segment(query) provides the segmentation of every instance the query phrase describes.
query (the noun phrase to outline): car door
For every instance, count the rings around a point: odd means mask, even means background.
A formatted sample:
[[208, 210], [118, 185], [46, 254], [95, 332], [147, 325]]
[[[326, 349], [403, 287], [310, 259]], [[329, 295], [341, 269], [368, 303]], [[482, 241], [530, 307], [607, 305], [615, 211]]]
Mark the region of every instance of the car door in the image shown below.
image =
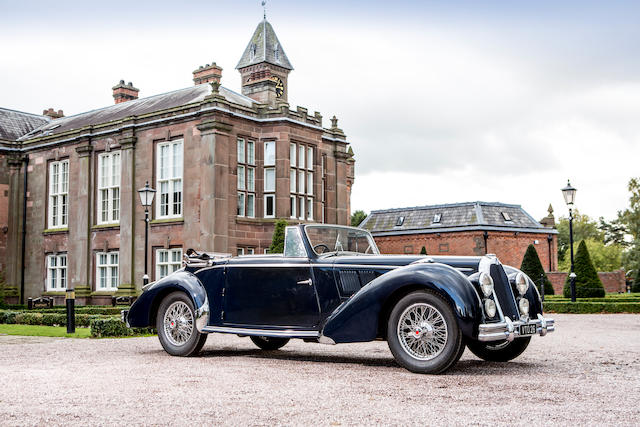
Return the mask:
[[223, 309], [223, 323], [228, 326], [238, 326], [258, 328], [299, 329], [313, 329], [319, 325], [319, 308], [309, 259], [303, 258], [272, 258], [268, 262], [228, 265], [226, 273], [226, 280]]

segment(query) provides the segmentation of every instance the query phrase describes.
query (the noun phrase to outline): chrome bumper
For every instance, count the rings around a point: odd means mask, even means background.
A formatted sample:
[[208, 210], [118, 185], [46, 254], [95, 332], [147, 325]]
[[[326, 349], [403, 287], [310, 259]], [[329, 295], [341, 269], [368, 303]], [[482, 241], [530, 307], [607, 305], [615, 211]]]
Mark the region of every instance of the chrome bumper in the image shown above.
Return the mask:
[[130, 327], [128, 320], [128, 316], [129, 310], [121, 310], [120, 315], [121, 313], [121, 318], [122, 322], [126, 324], [127, 327]]
[[510, 341], [521, 336], [519, 332], [520, 328], [519, 327], [523, 325], [536, 325], [537, 335], [544, 336], [549, 332], [555, 331], [554, 320], [550, 318], [544, 318], [542, 315], [538, 314], [538, 318], [527, 321], [518, 320], [516, 321], [512, 321], [506, 317], [505, 322], [486, 324], [479, 325], [478, 341], [486, 342], [504, 340]]

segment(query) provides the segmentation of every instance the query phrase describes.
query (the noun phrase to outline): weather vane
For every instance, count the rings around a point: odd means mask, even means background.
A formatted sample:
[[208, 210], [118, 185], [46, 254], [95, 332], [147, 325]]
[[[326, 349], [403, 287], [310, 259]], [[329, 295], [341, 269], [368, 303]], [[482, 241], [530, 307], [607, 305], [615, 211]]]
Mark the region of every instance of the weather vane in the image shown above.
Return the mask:
[[263, 14], [265, 21], [266, 19], [266, 0], [262, 0], [261, 4], [262, 4], [264, 15]]

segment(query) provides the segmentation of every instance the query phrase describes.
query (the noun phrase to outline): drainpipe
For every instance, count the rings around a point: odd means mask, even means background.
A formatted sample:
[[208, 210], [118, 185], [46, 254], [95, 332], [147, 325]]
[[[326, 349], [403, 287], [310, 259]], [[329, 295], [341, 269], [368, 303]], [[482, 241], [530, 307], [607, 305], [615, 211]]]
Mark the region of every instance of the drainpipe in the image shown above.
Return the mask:
[[552, 243], [553, 237], [550, 233], [547, 238], [548, 242], [549, 262], [549, 270], [550, 272], [553, 271], [552, 266]]
[[26, 222], [27, 216], [26, 212], [27, 206], [28, 168], [29, 158], [27, 154], [24, 159], [24, 167], [23, 200], [22, 225], [22, 236], [21, 259], [21, 273], [20, 296], [19, 302], [21, 305], [24, 304], [25, 281], [25, 271], [26, 249]]
[[484, 241], [485, 255], [488, 253], [488, 231], [484, 231], [483, 234]]

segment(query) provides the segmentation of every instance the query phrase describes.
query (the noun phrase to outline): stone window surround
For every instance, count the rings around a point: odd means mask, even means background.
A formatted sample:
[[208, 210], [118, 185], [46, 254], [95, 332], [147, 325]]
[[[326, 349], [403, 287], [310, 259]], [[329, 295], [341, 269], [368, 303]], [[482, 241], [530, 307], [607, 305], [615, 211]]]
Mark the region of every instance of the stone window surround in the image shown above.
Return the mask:
[[[178, 269], [182, 267], [182, 257], [183, 251], [182, 246], [172, 246], [170, 247], [154, 247], [152, 251], [153, 255], [154, 275], [155, 275], [154, 280], [158, 280], [165, 276], [161, 276], [160, 270], [161, 266], [167, 266], [167, 270], [168, 274], [170, 274]], [[167, 252], [168, 257], [166, 262], [160, 262], [160, 252]], [[178, 260], [177, 262], [173, 262], [172, 254], [179, 253]], [[173, 267], [177, 266], [177, 268]]]
[[[236, 172], [238, 184], [237, 186], [238, 198], [238, 203], [237, 216], [241, 217], [256, 218], [256, 180], [257, 176], [256, 171], [256, 139], [239, 136], [236, 139], [236, 155], [237, 165]], [[253, 199], [253, 214], [249, 216], [249, 210], [248, 208], [250, 199]], [[239, 144], [243, 143], [243, 158], [239, 159]], [[252, 189], [249, 185], [250, 170], [253, 170], [253, 176]], [[249, 156], [249, 146], [253, 146], [253, 160]], [[241, 185], [240, 173], [244, 173], [244, 178]], [[240, 209], [240, 200], [242, 200], [242, 209]]]
[[[296, 219], [313, 221], [314, 217], [314, 197], [315, 175], [314, 171], [317, 148], [313, 145], [291, 140], [289, 148], [289, 170], [290, 192], [290, 218]], [[312, 184], [309, 190], [309, 184]], [[295, 184], [291, 181], [295, 180]], [[294, 184], [296, 191], [294, 191]]]
[[[155, 188], [157, 192], [154, 201], [156, 206], [153, 210], [155, 219], [181, 219], [184, 215], [184, 138], [181, 136], [167, 140], [154, 141], [154, 158], [153, 165]], [[173, 182], [179, 179], [181, 184], [181, 190], [180, 213], [176, 214], [161, 215], [161, 205], [160, 150], [161, 147], [166, 145], [171, 146], [176, 143], [180, 143], [181, 149], [180, 154], [182, 163], [181, 168], [181, 173], [179, 178], [173, 176], [173, 171], [171, 174], [172, 178], [168, 179], [170, 190], [169, 194], [168, 209], [173, 210]], [[171, 168], [173, 168], [173, 159], [171, 155]]]
[[[95, 206], [95, 219], [96, 225], [109, 225], [118, 226], [121, 207], [121, 203], [118, 203], [118, 219], [113, 220], [112, 190], [117, 188], [120, 197], [121, 191], [122, 163], [122, 152], [119, 150], [113, 150], [96, 153], [95, 160], [95, 172], [94, 177], [96, 185], [94, 186], [95, 192], [94, 200], [96, 201]], [[101, 170], [100, 165], [100, 159], [108, 156], [112, 156], [115, 154], [119, 155], [119, 181], [117, 185], [111, 185], [104, 188], [100, 187]], [[109, 188], [109, 214], [110, 220], [102, 221], [102, 216], [101, 197], [100, 193], [102, 189], [106, 189]]]
[[[45, 285], [46, 291], [65, 291], [69, 280], [67, 272], [68, 271], [67, 254], [66, 252], [61, 252], [59, 253], [51, 253], [45, 254]], [[51, 274], [51, 270], [56, 270], [56, 283], [61, 286], [53, 287], [51, 282], [52, 278]], [[52, 268], [50, 263], [52, 258], [56, 258], [56, 266]], [[64, 276], [64, 287], [62, 286], [61, 279]], [[65, 265], [61, 265], [63, 260]], [[64, 275], [62, 275], [63, 270], [64, 271]]]
[[[103, 291], [117, 291], [119, 284], [119, 264], [120, 258], [118, 250], [110, 250], [108, 251], [100, 251], [95, 253], [95, 290], [100, 292]], [[100, 271], [101, 267], [105, 269], [105, 283], [108, 285], [104, 287], [100, 287], [101, 276]], [[106, 263], [102, 264], [100, 261], [100, 257], [106, 255]], [[115, 273], [116, 287], [112, 286], [113, 282], [114, 274], [113, 268], [116, 268]], [[117, 261], [119, 261], [115, 264], [111, 262], [113, 260], [112, 255], [116, 255]]]
[[[46, 184], [46, 213], [47, 211], [46, 220], [46, 225], [45, 229], [53, 230], [58, 229], [68, 229], [69, 211], [69, 185], [70, 165], [69, 156], [58, 158], [60, 159], [53, 158], [47, 161]], [[65, 161], [67, 165], [67, 189], [66, 193], [67, 197], [66, 204], [67, 213], [66, 218], [67, 222], [56, 225], [52, 224], [53, 220], [52, 213], [52, 196], [51, 192], [52, 168], [55, 163], [62, 165]], [[57, 193], [61, 195], [65, 193]]]

